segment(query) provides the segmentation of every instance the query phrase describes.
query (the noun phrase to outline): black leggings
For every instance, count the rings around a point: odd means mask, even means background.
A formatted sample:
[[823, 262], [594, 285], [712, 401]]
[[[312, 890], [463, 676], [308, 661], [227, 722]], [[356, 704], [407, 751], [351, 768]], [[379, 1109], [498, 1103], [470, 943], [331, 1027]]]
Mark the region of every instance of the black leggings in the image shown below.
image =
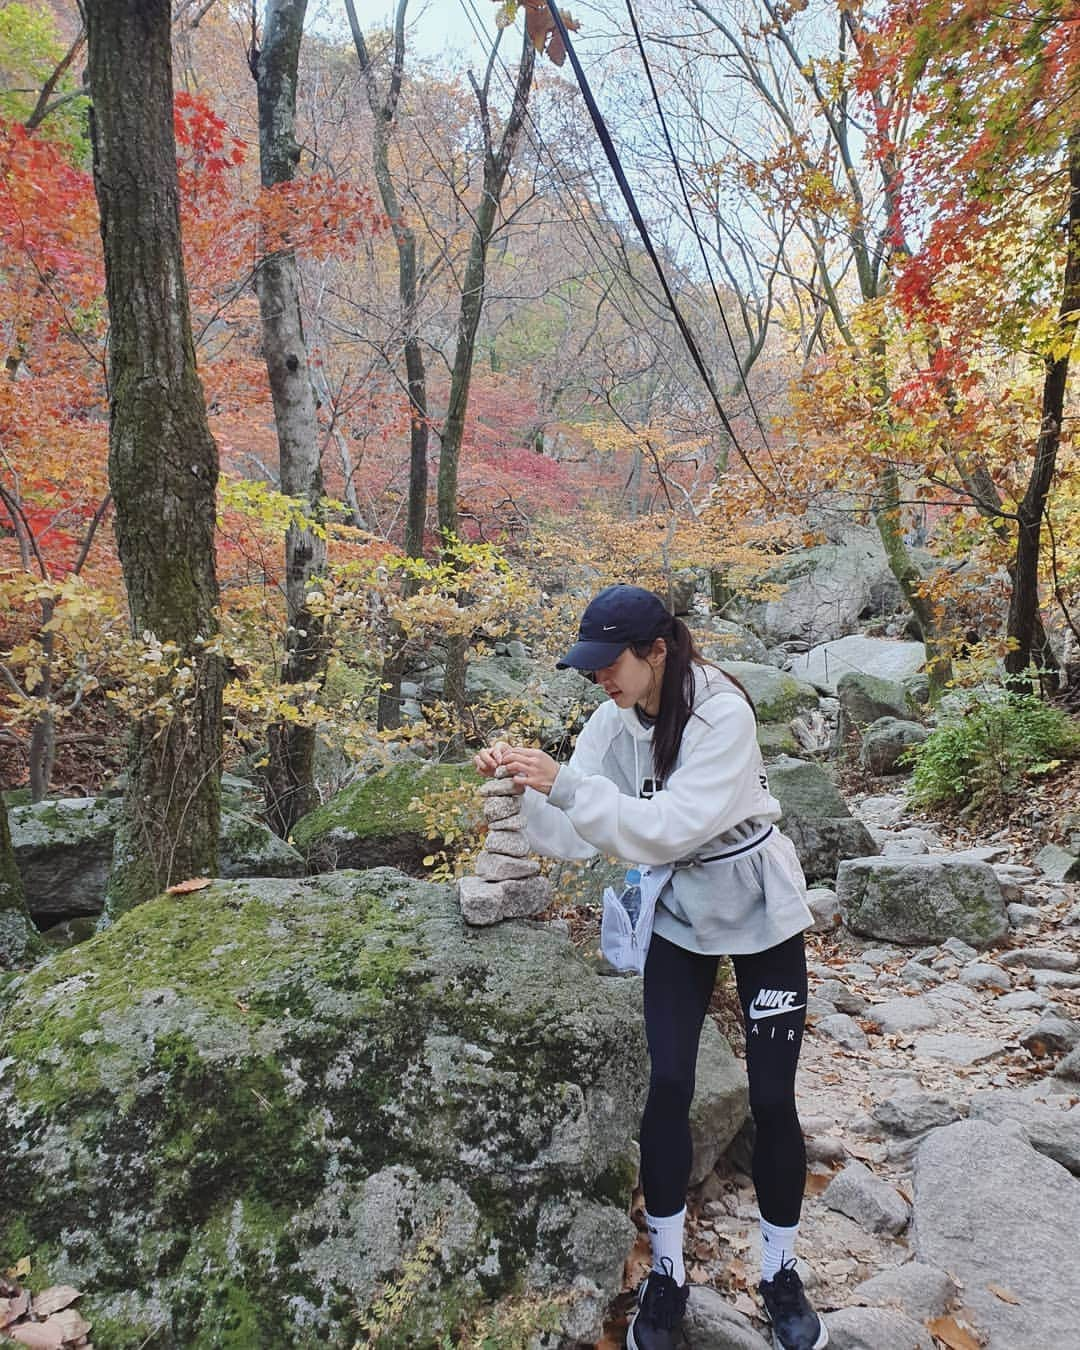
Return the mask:
[[[764, 952], [731, 957], [746, 1028], [746, 1054], [750, 1107], [756, 1129], [752, 1171], [761, 1217], [777, 1226], [788, 1227], [798, 1224], [806, 1173], [805, 1146], [795, 1106], [795, 1076], [805, 1020], [807, 981], [804, 941], [801, 933]], [[649, 1091], [640, 1131], [641, 1174], [647, 1212], [656, 1218], [672, 1215], [683, 1209], [691, 1169], [692, 1149], [689, 1121], [700, 1035], [721, 958], [692, 952], [653, 935], [644, 972], [644, 1011], [651, 1066]]]

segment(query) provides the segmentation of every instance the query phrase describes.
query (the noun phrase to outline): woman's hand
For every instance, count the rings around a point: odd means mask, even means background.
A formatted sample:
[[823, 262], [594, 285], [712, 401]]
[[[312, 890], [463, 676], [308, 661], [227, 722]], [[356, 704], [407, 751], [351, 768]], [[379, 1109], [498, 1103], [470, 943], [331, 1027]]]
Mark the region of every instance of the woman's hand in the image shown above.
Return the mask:
[[504, 746], [501, 761], [504, 767], [510, 770], [515, 782], [523, 788], [530, 787], [545, 795], [549, 794], [559, 770], [559, 765], [552, 757], [538, 749]]
[[497, 741], [489, 748], [484, 749], [474, 756], [474, 765], [479, 773], [486, 778], [493, 777], [497, 769], [503, 762], [504, 755], [510, 751], [511, 747], [505, 741]]

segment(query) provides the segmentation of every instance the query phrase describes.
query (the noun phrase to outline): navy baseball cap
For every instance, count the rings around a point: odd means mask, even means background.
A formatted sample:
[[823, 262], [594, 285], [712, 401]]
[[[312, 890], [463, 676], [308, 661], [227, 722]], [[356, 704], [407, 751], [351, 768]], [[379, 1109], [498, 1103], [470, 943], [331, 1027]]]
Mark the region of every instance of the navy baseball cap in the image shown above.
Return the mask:
[[640, 587], [620, 584], [607, 587], [596, 595], [587, 607], [580, 622], [578, 640], [566, 655], [555, 664], [558, 669], [572, 668], [589, 672], [599, 670], [613, 663], [625, 648], [634, 643], [650, 641], [670, 629], [672, 616], [657, 595]]

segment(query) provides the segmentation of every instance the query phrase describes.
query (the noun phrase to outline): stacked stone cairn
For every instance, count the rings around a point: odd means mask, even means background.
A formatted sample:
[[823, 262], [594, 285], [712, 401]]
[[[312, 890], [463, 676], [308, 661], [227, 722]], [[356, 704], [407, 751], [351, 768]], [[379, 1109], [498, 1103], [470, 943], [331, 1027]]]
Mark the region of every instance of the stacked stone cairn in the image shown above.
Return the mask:
[[501, 767], [480, 788], [488, 830], [483, 849], [476, 859], [475, 874], [459, 880], [459, 898], [465, 922], [475, 925], [490, 925], [505, 919], [527, 917], [544, 910], [551, 902], [551, 884], [540, 873], [540, 866], [531, 856], [521, 817], [522, 796], [517, 792], [508, 771]]

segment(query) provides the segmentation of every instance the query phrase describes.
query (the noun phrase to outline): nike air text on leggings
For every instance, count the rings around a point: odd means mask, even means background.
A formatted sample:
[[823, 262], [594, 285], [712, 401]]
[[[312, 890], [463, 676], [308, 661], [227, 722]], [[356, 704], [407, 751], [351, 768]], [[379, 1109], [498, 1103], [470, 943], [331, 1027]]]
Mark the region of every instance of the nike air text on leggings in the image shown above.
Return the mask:
[[[807, 982], [803, 935], [799, 934], [767, 951], [731, 958], [746, 1026], [746, 1055], [750, 1106], [755, 1124], [753, 1175], [761, 1215], [769, 1222], [784, 1227], [798, 1224], [806, 1171], [805, 1147], [795, 1105], [795, 1077], [805, 1021]], [[647, 1212], [658, 1217], [676, 1213], [684, 1206], [692, 1159], [689, 1119], [700, 1035], [721, 958], [688, 951], [654, 934], [647, 959], [644, 984], [645, 1018], [651, 1063], [649, 1092], [641, 1127], [641, 1172]]]

